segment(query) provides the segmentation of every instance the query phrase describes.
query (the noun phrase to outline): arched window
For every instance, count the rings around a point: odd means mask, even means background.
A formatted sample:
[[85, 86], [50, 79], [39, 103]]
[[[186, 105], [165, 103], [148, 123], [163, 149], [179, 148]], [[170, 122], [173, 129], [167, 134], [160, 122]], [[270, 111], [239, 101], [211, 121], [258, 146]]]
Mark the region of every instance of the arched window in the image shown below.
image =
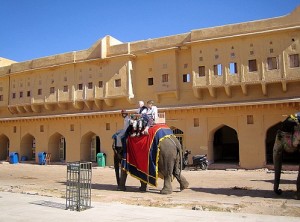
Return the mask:
[[183, 144], [184, 137], [184, 135], [183, 131], [180, 130], [180, 129], [173, 127], [171, 127], [171, 129], [173, 132], [173, 133], [179, 141], [183, 147], [184, 142]]

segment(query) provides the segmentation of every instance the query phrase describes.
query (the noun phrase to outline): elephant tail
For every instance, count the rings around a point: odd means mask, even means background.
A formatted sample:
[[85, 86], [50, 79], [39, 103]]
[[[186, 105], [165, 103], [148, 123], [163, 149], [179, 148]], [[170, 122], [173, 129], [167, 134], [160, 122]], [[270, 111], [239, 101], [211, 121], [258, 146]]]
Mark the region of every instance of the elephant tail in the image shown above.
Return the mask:
[[179, 162], [180, 168], [180, 175], [183, 168], [183, 154], [182, 149], [180, 144], [179, 149], [177, 146], [177, 151], [179, 154], [179, 160], [180, 164]]
[[174, 169], [176, 169], [178, 165], [180, 166], [180, 170], [179, 175], [180, 176], [182, 170], [183, 158], [181, 145], [180, 143], [175, 136], [174, 137], [170, 137], [170, 139], [174, 144], [176, 147], [177, 153], [176, 157], [177, 156], [175, 165]]

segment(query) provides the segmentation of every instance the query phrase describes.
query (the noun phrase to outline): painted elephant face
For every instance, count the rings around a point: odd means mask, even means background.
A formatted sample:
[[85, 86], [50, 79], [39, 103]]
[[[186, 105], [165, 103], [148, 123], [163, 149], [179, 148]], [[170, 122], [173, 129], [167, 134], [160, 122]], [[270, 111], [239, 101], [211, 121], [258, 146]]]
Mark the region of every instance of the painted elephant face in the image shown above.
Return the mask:
[[298, 147], [296, 146], [300, 145], [300, 125], [297, 125], [295, 128], [293, 136], [293, 147]]

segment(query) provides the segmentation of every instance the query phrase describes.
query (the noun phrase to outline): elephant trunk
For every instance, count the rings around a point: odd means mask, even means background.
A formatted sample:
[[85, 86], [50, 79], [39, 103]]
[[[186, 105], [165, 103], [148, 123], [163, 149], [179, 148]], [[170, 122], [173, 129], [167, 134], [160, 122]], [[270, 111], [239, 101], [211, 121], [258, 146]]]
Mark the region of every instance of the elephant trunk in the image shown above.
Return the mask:
[[283, 147], [281, 139], [282, 139], [280, 135], [279, 137], [279, 132], [277, 132], [277, 133], [273, 149], [273, 160], [275, 175], [274, 181], [274, 185], [273, 189], [276, 194], [280, 195], [282, 192], [281, 188], [280, 190], [279, 187], [281, 174], [282, 164], [282, 151]]
[[120, 183], [120, 172], [119, 174], [120, 170], [119, 159], [117, 154], [115, 152], [114, 157], [114, 164], [115, 174], [118, 187]]
[[127, 173], [126, 171], [121, 169], [121, 174], [120, 179], [117, 190], [120, 191], [126, 191], [126, 186], [125, 186], [127, 178]]

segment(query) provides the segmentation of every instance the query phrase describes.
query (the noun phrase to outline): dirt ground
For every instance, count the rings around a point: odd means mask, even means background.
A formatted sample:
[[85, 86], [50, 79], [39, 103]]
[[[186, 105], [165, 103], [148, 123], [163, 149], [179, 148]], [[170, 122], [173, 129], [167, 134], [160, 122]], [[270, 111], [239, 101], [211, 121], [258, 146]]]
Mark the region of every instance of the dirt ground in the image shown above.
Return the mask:
[[[297, 171], [283, 171], [280, 188], [285, 192], [280, 196], [275, 195], [272, 190], [274, 173], [266, 169], [254, 170], [236, 170], [236, 169], [196, 171], [192, 170], [185, 170], [181, 173], [186, 177], [190, 184], [189, 188], [180, 193], [178, 181], [173, 180], [173, 193], [170, 195], [161, 195], [159, 192], [163, 184], [163, 180], [159, 179], [158, 187], [150, 187], [148, 192], [144, 193], [138, 192], [139, 181], [129, 175], [127, 182], [127, 192], [117, 191], [114, 169], [110, 167], [101, 167], [93, 166], [92, 171], [92, 202], [118, 202], [126, 204], [161, 207], [178, 208], [184, 208], [193, 210], [210, 211], [217, 211], [236, 212], [275, 215], [293, 216], [300, 217], [300, 201], [295, 199]], [[23, 193], [33, 195], [49, 196], [65, 198], [66, 194], [67, 166], [59, 164], [41, 165], [26, 163], [10, 164], [7, 162], [0, 162], [0, 191], [8, 192]]]

